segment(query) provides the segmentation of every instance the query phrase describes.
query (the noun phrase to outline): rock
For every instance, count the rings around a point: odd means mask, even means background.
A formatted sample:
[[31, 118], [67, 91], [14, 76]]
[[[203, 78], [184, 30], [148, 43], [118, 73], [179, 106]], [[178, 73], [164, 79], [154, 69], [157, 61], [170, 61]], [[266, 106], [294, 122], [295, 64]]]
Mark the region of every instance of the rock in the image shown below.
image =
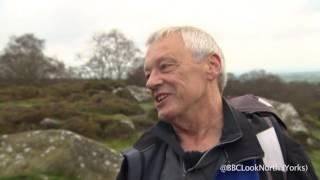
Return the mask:
[[41, 131], [34, 131], [0, 136], [0, 177], [4, 176], [31, 175], [35, 173], [48, 174], [55, 174], [64, 175], [68, 177], [75, 177], [82, 180], [111, 180], [115, 179], [119, 166], [121, 160], [120, 156], [116, 151], [94, 141], [69, 131], [63, 130], [45, 130]]
[[44, 118], [40, 123], [41, 126], [45, 128], [60, 128], [63, 124], [63, 122], [59, 120], [51, 118]]
[[297, 111], [291, 103], [284, 103], [271, 100], [267, 100], [274, 108], [276, 112], [284, 122], [287, 126], [289, 131], [294, 134], [303, 134], [308, 135], [309, 133], [306, 127], [300, 117]]
[[307, 141], [306, 142], [309, 147], [316, 148], [320, 148], [320, 141], [318, 139], [310, 138], [311, 137], [307, 138]]
[[94, 95], [93, 93], [91, 99], [92, 99], [92, 103], [93, 102], [96, 104], [101, 104], [106, 98], [107, 96], [108, 98], [109, 94], [107, 91], [101, 90], [100, 91], [96, 91]]
[[147, 88], [131, 85], [126, 87], [129, 91], [134, 97], [138, 102], [140, 102], [150, 99], [151, 97], [149, 90]]
[[120, 97], [124, 98], [128, 100], [137, 101], [137, 100], [130, 91], [126, 88], [118, 87], [120, 88], [113, 89], [112, 93], [115, 94]]
[[275, 111], [284, 122], [286, 125], [289, 133], [294, 140], [303, 145], [307, 147], [313, 148], [315, 147], [319, 148], [320, 146], [320, 141], [313, 137], [311, 133], [306, 127], [306, 126], [302, 120], [302, 119], [297, 111], [291, 103], [284, 103], [276, 101], [270, 100], [266, 100], [273, 106]]
[[111, 137], [116, 137], [127, 138], [137, 131], [135, 123], [131, 118], [125, 115], [121, 114], [115, 114], [105, 119], [101, 119], [97, 121], [100, 126], [103, 130], [104, 131], [100, 133], [101, 136], [106, 138]]
[[120, 124], [121, 122], [122, 124], [127, 126], [129, 128], [133, 130], [135, 130], [135, 126], [133, 122], [131, 121], [133, 120], [127, 119], [124, 119], [120, 120]]
[[117, 93], [123, 90], [123, 88], [121, 87], [119, 87], [112, 90], [113, 95], [114, 94], [118, 94]]

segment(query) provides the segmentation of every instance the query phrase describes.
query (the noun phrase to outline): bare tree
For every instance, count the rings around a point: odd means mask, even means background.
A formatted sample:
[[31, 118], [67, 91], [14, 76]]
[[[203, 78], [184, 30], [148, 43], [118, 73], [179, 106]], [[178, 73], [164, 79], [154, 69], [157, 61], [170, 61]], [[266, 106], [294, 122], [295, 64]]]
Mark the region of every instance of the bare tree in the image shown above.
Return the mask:
[[144, 67], [142, 63], [141, 65], [134, 69], [128, 73], [127, 82], [130, 84], [140, 86], [145, 86], [146, 80], [144, 71]]
[[119, 79], [123, 79], [127, 77], [129, 70], [136, 67], [141, 59], [141, 51], [135, 46], [134, 42], [126, 38], [124, 34], [116, 30], [113, 30], [108, 33], [101, 33], [94, 35], [93, 40], [93, 48], [94, 46], [93, 54], [89, 57], [89, 61], [82, 67], [82, 73], [89, 78], [105, 79], [106, 78]]
[[65, 68], [63, 63], [54, 58], [45, 56], [43, 53], [44, 45], [44, 41], [37, 38], [32, 34], [25, 34], [19, 37], [14, 36], [10, 38], [10, 40], [7, 46], [4, 50], [4, 53], [0, 55], [0, 77], [6, 79], [14, 79], [31, 80], [35, 80], [47, 78], [53, 78], [58, 77], [63, 74]]

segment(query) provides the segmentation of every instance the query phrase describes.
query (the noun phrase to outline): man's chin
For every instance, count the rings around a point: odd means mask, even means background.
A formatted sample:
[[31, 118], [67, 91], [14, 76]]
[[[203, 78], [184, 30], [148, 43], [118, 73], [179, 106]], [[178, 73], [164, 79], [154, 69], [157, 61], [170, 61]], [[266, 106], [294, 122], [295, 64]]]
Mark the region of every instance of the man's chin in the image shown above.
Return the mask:
[[158, 111], [158, 118], [164, 121], [169, 122], [173, 119], [174, 119], [174, 113], [164, 112]]

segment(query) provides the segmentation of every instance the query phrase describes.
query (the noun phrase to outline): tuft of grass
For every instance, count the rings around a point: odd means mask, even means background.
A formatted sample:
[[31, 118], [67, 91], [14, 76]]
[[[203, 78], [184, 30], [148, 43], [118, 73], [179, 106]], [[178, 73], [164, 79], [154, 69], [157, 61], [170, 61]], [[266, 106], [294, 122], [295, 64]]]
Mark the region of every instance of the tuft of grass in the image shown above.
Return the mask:
[[12, 176], [0, 177], [0, 180], [78, 180], [78, 178], [73, 177], [69, 177], [57, 175], [38, 174], [33, 174], [35, 175], [26, 175]]
[[107, 121], [119, 121], [123, 119], [128, 119], [128, 116], [127, 116], [123, 114], [101, 114], [95, 113], [97, 114], [92, 113], [92, 115], [96, 117], [97, 120], [99, 120], [103, 119]]
[[304, 116], [304, 121], [309, 131], [310, 133], [311, 131], [312, 136], [317, 139], [320, 140], [320, 119], [315, 116], [307, 115]]
[[320, 177], [320, 150], [311, 150], [313, 151], [309, 152], [309, 157], [310, 157], [315, 170], [317, 176]]
[[132, 135], [127, 138], [114, 138], [106, 140], [105, 143], [108, 147], [112, 148], [118, 151], [121, 151], [132, 146], [135, 141], [137, 141], [140, 136], [140, 134], [138, 133], [136, 133]]
[[315, 137], [320, 140], [320, 129], [316, 128], [310, 128], [311, 134]]
[[154, 107], [152, 102], [141, 102], [143, 103], [139, 103], [139, 106], [146, 112], [147, 112], [153, 109]]
[[34, 104], [35, 103], [29, 100], [24, 100], [22, 101], [18, 101], [4, 102], [0, 102], [0, 107], [13, 106], [23, 107], [28, 108], [33, 107]]

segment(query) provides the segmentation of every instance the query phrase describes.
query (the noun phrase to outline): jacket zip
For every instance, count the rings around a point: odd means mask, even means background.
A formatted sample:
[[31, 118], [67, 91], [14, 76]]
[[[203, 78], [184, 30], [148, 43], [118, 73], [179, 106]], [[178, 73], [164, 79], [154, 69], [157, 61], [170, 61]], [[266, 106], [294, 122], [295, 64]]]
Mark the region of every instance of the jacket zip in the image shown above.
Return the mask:
[[[259, 156], [250, 156], [252, 157], [248, 157], [234, 162], [234, 164], [238, 164], [245, 161], [250, 160], [258, 159], [262, 157]], [[226, 161], [229, 163], [230, 163], [230, 161]]]
[[225, 144], [231, 143], [236, 141], [242, 137], [242, 135], [238, 137], [229, 141], [224, 142], [213, 147], [204, 153], [196, 164], [192, 167], [188, 169], [185, 168], [185, 164], [183, 160], [182, 161], [183, 174], [184, 172], [183, 176], [186, 178], [188, 173], [192, 171], [198, 167], [201, 162], [208, 153], [215, 148], [219, 147]]

